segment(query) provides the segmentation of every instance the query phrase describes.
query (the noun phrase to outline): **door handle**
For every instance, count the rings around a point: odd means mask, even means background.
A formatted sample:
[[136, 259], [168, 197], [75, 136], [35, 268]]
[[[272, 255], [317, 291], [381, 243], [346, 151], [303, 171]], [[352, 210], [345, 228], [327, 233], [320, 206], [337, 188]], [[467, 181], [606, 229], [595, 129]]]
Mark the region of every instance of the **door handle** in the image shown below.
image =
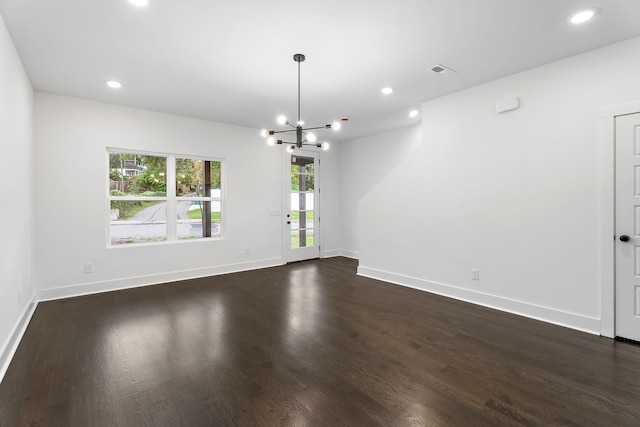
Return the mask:
[[287, 224], [291, 224], [291, 221], [287, 221]]
[[627, 235], [621, 235], [619, 238], [620, 241], [624, 242], [628, 242], [630, 239], [631, 238]]

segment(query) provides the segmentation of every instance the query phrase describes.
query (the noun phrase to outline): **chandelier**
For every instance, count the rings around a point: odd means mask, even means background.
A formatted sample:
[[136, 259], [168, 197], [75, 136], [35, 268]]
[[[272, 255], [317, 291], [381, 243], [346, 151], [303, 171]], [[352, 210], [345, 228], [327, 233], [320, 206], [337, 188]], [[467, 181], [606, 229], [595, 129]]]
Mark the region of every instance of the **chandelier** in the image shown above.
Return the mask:
[[[304, 121], [301, 120], [300, 107], [300, 63], [305, 60], [305, 55], [297, 53], [292, 58], [298, 63], [298, 112], [297, 121], [295, 125], [289, 122], [285, 116], [281, 115], [277, 117], [277, 123], [284, 126], [289, 126], [293, 129], [279, 130], [280, 131], [271, 130], [262, 130], [261, 135], [267, 138], [268, 145], [276, 145], [287, 144], [287, 151], [292, 153], [295, 148], [301, 148], [304, 146], [312, 146], [326, 150], [329, 148], [329, 143], [325, 142], [321, 143], [317, 142], [317, 138], [315, 134], [308, 131], [320, 129], [328, 129], [339, 130], [341, 126], [340, 122], [336, 121], [331, 124], [321, 126], [304, 128]], [[296, 142], [284, 141], [273, 135], [295, 132]]]

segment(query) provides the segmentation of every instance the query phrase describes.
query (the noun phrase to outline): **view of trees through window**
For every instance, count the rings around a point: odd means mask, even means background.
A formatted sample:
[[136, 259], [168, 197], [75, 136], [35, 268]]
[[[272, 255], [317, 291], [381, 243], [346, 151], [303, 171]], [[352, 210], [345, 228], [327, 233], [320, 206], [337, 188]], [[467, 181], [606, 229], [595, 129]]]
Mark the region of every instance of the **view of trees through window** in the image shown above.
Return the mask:
[[115, 245], [217, 237], [222, 237], [222, 160], [180, 156], [138, 153], [109, 150], [109, 218], [110, 244]]

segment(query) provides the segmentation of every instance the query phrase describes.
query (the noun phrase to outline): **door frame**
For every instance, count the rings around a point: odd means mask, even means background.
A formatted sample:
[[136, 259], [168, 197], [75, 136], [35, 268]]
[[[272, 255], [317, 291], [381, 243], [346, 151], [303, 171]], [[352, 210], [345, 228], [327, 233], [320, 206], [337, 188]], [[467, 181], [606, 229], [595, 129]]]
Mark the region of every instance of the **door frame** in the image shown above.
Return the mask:
[[601, 202], [600, 207], [600, 269], [601, 305], [601, 335], [612, 338], [616, 337], [615, 330], [615, 238], [615, 146], [616, 142], [615, 133], [615, 120], [617, 116], [640, 113], [640, 101], [629, 103], [603, 107], [600, 113], [599, 131], [601, 168], [600, 185]]
[[314, 246], [316, 246], [318, 251], [318, 258], [322, 258], [321, 245], [322, 239], [320, 217], [322, 208], [320, 187], [321, 181], [321, 152], [313, 150], [301, 149], [296, 148], [292, 153], [288, 153], [284, 144], [282, 146], [282, 183], [281, 187], [282, 195], [282, 257], [284, 264], [295, 261], [290, 260], [288, 255], [289, 253], [291, 240], [290, 235], [291, 231], [287, 223], [288, 219], [287, 214], [290, 214], [290, 203], [291, 181], [290, 156], [300, 152], [300, 156], [317, 156], [317, 167], [314, 171], [314, 179], [317, 190], [317, 196], [314, 202], [314, 210], [316, 213], [314, 227]]

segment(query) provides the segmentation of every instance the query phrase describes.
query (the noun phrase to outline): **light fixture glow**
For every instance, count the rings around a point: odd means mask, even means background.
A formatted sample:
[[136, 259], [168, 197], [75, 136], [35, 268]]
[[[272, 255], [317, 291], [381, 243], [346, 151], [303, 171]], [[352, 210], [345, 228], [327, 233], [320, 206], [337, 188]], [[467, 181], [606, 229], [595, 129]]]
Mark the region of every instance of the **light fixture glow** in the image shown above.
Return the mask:
[[393, 88], [389, 87], [385, 87], [381, 89], [382, 94], [387, 95], [391, 94], [393, 92]]
[[150, 1], [151, 0], [127, 0], [133, 5], [139, 7], [145, 7], [149, 5]]
[[409, 114], [409, 116], [413, 118], [418, 116], [419, 112], [418, 110], [412, 110]]
[[114, 89], [118, 89], [122, 87], [122, 85], [119, 81], [113, 80], [107, 80], [106, 82], [107, 86]]
[[[298, 63], [298, 108], [297, 121], [295, 121], [295, 125], [289, 122], [284, 115], [277, 116], [277, 123], [281, 125], [288, 125], [292, 129], [280, 130], [262, 130], [260, 134], [264, 137], [268, 137], [267, 142], [270, 145], [279, 145], [283, 144], [287, 145], [286, 152], [291, 153], [297, 148], [301, 148], [304, 146], [312, 146], [326, 150], [330, 147], [328, 143], [316, 143], [317, 139], [316, 135], [308, 131], [320, 129], [333, 129], [337, 131], [341, 126], [340, 122], [334, 121], [333, 123], [322, 126], [304, 127], [305, 123], [301, 118], [300, 109], [300, 65], [305, 59], [305, 55], [299, 53], [292, 56], [294, 61]], [[286, 141], [274, 137], [271, 135], [290, 132], [295, 133], [295, 142]], [[341, 120], [346, 122], [349, 119], [344, 116]]]
[[587, 9], [574, 14], [569, 17], [569, 21], [573, 24], [580, 24], [588, 21], [592, 19], [600, 10], [596, 8], [590, 8], [592, 9]]

